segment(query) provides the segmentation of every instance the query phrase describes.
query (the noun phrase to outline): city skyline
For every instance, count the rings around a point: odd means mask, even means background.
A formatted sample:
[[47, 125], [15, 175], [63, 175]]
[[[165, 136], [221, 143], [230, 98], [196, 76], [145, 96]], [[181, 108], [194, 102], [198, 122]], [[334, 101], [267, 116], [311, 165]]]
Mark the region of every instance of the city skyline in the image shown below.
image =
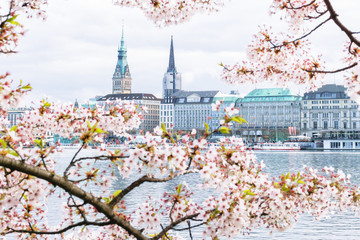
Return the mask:
[[[251, 36], [257, 31], [257, 26], [265, 23], [280, 26], [279, 16], [267, 17], [269, 0], [258, 3], [249, 3], [244, 5], [236, 1], [229, 2], [218, 14], [196, 16], [190, 22], [166, 28], [159, 28], [145, 18], [139, 10], [113, 6], [110, 0], [101, 3], [91, 0], [84, 4], [84, 0], [68, 1], [53, 0], [47, 8], [48, 18], [44, 23], [40, 20], [23, 20], [27, 33], [20, 40], [18, 49], [19, 53], [2, 58], [0, 65], [0, 72], [9, 71], [16, 84], [21, 79], [35, 88], [28, 99], [38, 99], [48, 96], [50, 100], [73, 101], [77, 99], [82, 102], [96, 95], [103, 95], [111, 93], [112, 76], [117, 58], [117, 48], [121, 38], [121, 29], [123, 21], [125, 27], [124, 32], [128, 53], [128, 59], [133, 81], [133, 92], [152, 93], [161, 98], [162, 93], [162, 80], [168, 64], [169, 44], [171, 35], [174, 35], [174, 43], [176, 63], [178, 71], [182, 73], [184, 90], [219, 90], [225, 93], [231, 90], [239, 90], [243, 96], [255, 88], [251, 85], [239, 86], [228, 86], [220, 80], [221, 68], [217, 65], [221, 62], [232, 64], [242, 59], [245, 55], [246, 46], [251, 43]], [[346, 22], [346, 18], [354, 13], [356, 8], [348, 6], [348, 1], [343, 1], [340, 5], [336, 6], [341, 18]], [[322, 45], [341, 44], [341, 33], [335, 32], [340, 38], [331, 38], [332, 30], [327, 33], [318, 33], [314, 38], [320, 37], [327, 40]], [[326, 53], [326, 57], [329, 63], [335, 62], [340, 54], [334, 51]], [[328, 78], [331, 83], [341, 84], [341, 73]], [[293, 92], [298, 93], [299, 89], [289, 86]], [[258, 87], [270, 87], [270, 85], [256, 85]]]

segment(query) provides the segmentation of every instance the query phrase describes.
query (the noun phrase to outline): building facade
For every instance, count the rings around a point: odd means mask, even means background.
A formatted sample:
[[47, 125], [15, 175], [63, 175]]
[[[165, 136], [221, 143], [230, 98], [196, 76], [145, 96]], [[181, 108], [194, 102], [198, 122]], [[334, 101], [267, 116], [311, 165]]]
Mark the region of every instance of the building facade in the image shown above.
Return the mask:
[[353, 138], [360, 138], [360, 113], [358, 109], [359, 106], [347, 96], [345, 92], [346, 90], [344, 86], [332, 84], [327, 84], [320, 88], [316, 91], [305, 93], [302, 101], [301, 116], [301, 134], [307, 136], [314, 138], [332, 139]]
[[173, 45], [173, 37], [171, 37], [170, 51], [169, 60], [169, 64], [167, 70], [168, 71], [164, 74], [163, 81], [163, 99], [165, 103], [167, 102], [172, 102], [171, 95], [181, 90], [182, 86], [180, 85], [182, 84], [181, 73], [178, 73], [175, 66], [174, 48]]
[[132, 81], [128, 63], [127, 60], [127, 49], [125, 45], [124, 38], [124, 34], [122, 30], [122, 35], [120, 47], [118, 49], [118, 58], [112, 80], [112, 93], [115, 94], [127, 94], [131, 93], [131, 83]]
[[21, 119], [22, 115], [27, 111], [31, 111], [33, 109], [31, 108], [24, 107], [21, 107], [17, 108], [12, 108], [7, 110], [7, 117], [9, 122], [9, 126], [6, 127], [11, 127], [17, 125]]
[[[138, 105], [141, 112], [143, 116], [142, 122], [139, 128], [139, 130], [152, 132], [155, 127], [159, 125], [160, 107], [161, 99], [156, 98], [153, 94], [139, 93], [134, 93], [130, 94], [109, 94], [105, 96], [98, 99], [97, 101], [101, 106], [105, 105], [109, 101], [111, 102], [119, 99], [123, 100], [134, 101]], [[145, 111], [141, 109], [147, 109]]]
[[189, 131], [193, 129], [200, 130], [205, 130], [205, 126], [204, 123], [210, 124], [210, 118], [212, 111], [211, 103], [212, 104], [214, 99], [221, 91], [178, 91], [172, 95], [174, 103], [174, 130]]
[[237, 133], [247, 140], [256, 141], [284, 141], [290, 134], [295, 135], [299, 132], [300, 126], [300, 109], [301, 97], [291, 93], [289, 89], [277, 88], [268, 88], [266, 89], [256, 89], [252, 91], [242, 99], [238, 99], [236, 105], [239, 109], [239, 115], [243, 117], [248, 123], [246, 124], [238, 125]]

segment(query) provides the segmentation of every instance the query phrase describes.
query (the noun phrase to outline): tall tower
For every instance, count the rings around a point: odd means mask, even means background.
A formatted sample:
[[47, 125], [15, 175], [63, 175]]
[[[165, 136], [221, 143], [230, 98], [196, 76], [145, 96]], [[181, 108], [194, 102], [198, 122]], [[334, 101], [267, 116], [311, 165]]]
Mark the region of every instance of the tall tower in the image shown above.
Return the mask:
[[122, 93], [131, 93], [131, 75], [129, 70], [129, 66], [127, 60], [127, 50], [125, 46], [124, 39], [124, 32], [122, 28], [122, 33], [121, 44], [119, 48], [118, 49], [118, 60], [115, 69], [112, 80], [113, 84], [112, 85], [112, 92], [113, 94]]
[[165, 102], [169, 102], [171, 98], [171, 95], [176, 92], [181, 90], [181, 74], [177, 72], [175, 65], [174, 53], [173, 40], [173, 36], [171, 36], [170, 54], [169, 59], [169, 65], [167, 69], [167, 71], [164, 75], [163, 82], [163, 97]]

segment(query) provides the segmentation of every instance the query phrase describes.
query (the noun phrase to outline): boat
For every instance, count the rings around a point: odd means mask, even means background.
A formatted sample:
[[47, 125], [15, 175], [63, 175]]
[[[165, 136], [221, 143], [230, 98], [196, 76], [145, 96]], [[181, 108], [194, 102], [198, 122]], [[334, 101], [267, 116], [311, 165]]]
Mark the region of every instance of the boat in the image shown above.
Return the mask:
[[295, 151], [300, 150], [300, 145], [299, 147], [298, 143], [292, 143], [288, 142], [286, 143], [279, 142], [275, 143], [259, 143], [249, 147], [252, 150], [268, 150], [287, 151]]

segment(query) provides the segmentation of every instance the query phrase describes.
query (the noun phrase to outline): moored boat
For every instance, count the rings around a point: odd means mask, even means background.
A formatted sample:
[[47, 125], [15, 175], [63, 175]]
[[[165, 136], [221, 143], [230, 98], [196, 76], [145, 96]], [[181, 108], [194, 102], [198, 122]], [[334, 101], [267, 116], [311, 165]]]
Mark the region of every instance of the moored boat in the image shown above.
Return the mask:
[[291, 143], [287, 142], [287, 143], [278, 142], [276, 143], [259, 143], [251, 147], [252, 150], [268, 150], [287, 151], [293, 151], [300, 150], [300, 146], [296, 143]]

